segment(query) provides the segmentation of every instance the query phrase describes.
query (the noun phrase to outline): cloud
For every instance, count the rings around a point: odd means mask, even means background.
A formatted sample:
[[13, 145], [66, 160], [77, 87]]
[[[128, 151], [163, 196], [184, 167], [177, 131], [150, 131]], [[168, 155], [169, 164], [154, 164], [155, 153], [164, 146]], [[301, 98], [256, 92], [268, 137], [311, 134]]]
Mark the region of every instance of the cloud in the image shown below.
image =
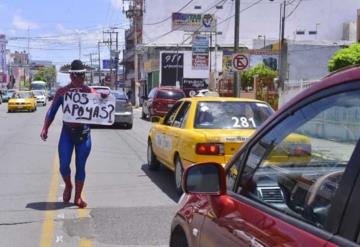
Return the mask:
[[34, 22], [28, 21], [24, 19], [20, 16], [19, 15], [15, 15], [13, 19], [12, 23], [14, 27], [14, 28], [22, 30], [33, 29], [38, 29], [39, 27], [39, 25], [38, 24]]
[[118, 10], [122, 10], [123, 6], [123, 0], [111, 0], [111, 3], [113, 8]]

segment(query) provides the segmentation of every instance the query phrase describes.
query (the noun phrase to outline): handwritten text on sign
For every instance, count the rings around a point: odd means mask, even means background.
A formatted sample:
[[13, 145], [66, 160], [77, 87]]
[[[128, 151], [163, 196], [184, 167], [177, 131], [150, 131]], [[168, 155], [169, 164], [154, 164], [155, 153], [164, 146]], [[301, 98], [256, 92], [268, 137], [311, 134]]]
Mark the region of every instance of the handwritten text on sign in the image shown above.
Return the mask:
[[110, 94], [106, 98], [102, 98], [100, 94], [91, 93], [73, 92], [68, 92], [64, 95], [63, 116], [63, 121], [66, 122], [88, 124], [111, 125], [114, 123], [115, 101], [115, 97]]

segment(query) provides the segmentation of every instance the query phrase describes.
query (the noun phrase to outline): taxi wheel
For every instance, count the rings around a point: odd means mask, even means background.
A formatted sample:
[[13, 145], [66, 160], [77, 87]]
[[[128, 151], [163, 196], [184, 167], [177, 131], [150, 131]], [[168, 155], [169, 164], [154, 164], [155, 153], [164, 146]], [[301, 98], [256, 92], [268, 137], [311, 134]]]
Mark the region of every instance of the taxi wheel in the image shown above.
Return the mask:
[[182, 184], [183, 168], [180, 157], [178, 156], [176, 156], [175, 161], [175, 182], [176, 190], [178, 194], [182, 194], [183, 193], [182, 186]]
[[150, 170], [158, 170], [160, 166], [159, 162], [156, 157], [154, 153], [153, 153], [151, 141], [148, 141], [147, 154], [147, 160], [148, 166]]

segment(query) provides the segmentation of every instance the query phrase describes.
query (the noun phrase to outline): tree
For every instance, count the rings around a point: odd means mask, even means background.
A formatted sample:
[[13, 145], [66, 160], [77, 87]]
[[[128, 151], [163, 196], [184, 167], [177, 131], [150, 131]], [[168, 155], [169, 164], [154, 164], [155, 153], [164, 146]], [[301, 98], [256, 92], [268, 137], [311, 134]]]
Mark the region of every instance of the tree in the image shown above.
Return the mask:
[[345, 48], [337, 51], [329, 61], [328, 64], [328, 68], [330, 72], [334, 71], [347, 66], [352, 65], [360, 65], [360, 43], [357, 43]]
[[269, 67], [263, 64], [259, 64], [254, 67], [247, 70], [243, 73], [242, 72], [241, 82], [242, 88], [253, 87], [254, 76], [257, 75], [261, 77], [269, 77], [274, 78], [277, 76], [277, 72]]
[[55, 82], [56, 80], [56, 71], [55, 67], [41, 67], [34, 76], [33, 79], [34, 81], [39, 80], [47, 82], [48, 84], [51, 82]]

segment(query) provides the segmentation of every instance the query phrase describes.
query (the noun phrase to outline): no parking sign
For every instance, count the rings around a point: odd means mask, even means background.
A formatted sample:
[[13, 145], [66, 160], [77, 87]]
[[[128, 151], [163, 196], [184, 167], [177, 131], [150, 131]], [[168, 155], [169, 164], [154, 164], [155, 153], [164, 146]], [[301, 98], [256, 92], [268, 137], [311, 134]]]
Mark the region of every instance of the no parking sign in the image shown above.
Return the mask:
[[247, 54], [240, 54], [238, 53], [233, 55], [232, 64], [233, 69], [236, 71], [241, 71], [247, 69], [249, 65], [249, 58]]

